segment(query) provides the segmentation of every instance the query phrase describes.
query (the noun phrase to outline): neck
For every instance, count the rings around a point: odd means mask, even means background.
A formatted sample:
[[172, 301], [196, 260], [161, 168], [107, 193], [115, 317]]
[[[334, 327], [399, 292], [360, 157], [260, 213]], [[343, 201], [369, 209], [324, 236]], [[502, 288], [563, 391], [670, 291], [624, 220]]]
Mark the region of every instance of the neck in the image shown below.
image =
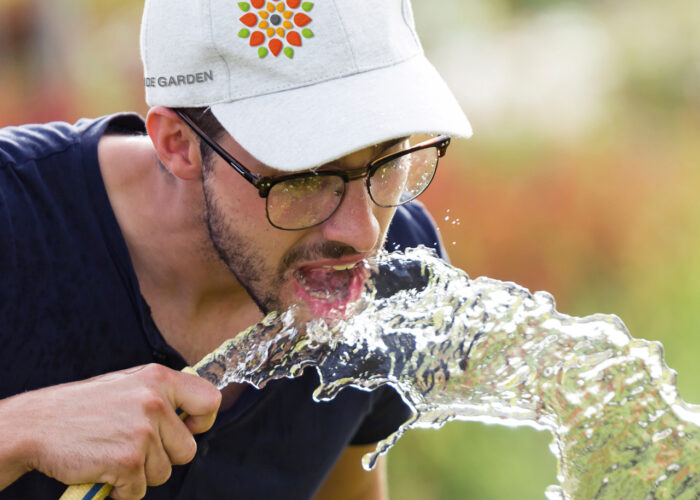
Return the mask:
[[166, 340], [190, 362], [194, 362], [224, 341], [258, 320], [261, 314], [245, 290], [218, 257], [211, 243], [206, 225], [201, 181], [186, 181], [175, 177], [158, 164], [157, 157], [149, 139], [140, 137], [106, 136], [101, 140], [99, 148], [100, 167], [111, 204], [127, 245], [142, 294], [151, 307], [153, 318]]

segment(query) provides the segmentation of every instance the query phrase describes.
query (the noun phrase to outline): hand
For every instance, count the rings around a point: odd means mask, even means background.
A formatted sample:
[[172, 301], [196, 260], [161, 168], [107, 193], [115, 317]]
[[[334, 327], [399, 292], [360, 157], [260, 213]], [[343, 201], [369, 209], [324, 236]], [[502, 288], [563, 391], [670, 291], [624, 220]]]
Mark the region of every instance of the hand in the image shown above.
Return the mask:
[[[163, 484], [171, 475], [171, 465], [184, 464], [192, 460], [196, 452], [196, 444], [192, 434], [204, 432], [212, 426], [221, 400], [221, 393], [208, 381], [155, 364], [151, 364], [103, 375], [83, 381], [55, 386], [14, 396], [0, 402], [0, 439], [5, 440], [6, 433], [14, 432], [13, 442], [20, 442], [13, 457], [0, 453], [0, 489], [14, 481], [27, 470], [35, 469], [66, 484], [94, 482], [114, 485], [111, 496], [116, 499], [143, 498], [147, 487]], [[190, 415], [183, 423], [176, 413], [178, 407]]]

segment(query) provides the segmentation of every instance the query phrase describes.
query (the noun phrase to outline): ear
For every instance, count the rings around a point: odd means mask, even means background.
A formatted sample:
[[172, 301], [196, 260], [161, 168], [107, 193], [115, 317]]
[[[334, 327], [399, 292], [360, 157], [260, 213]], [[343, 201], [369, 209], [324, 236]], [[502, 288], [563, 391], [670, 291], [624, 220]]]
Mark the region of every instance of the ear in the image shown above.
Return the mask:
[[146, 118], [146, 129], [160, 160], [171, 173], [182, 180], [191, 180], [202, 179], [202, 163], [198, 138], [173, 110], [163, 106], [158, 106], [150, 109]]

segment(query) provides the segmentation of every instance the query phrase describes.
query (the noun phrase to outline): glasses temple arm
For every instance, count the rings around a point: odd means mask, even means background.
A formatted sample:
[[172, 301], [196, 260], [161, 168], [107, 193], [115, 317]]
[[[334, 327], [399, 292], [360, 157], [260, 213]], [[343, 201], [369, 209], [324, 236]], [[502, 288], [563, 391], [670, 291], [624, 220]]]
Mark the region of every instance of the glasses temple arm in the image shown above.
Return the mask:
[[211, 148], [225, 160], [233, 168], [247, 180], [255, 186], [262, 176], [254, 174], [247, 169], [209, 137], [201, 129], [192, 119], [180, 110], [174, 109], [175, 113]]

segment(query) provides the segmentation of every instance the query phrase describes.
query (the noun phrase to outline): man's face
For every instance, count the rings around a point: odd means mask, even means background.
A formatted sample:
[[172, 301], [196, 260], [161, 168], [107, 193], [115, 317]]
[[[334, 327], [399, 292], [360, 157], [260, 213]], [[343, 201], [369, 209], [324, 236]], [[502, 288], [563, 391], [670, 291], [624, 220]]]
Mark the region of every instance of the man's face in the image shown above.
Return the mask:
[[[388, 227], [395, 210], [376, 206], [368, 195], [364, 179], [347, 183], [343, 201], [334, 214], [321, 225], [301, 231], [286, 231], [275, 228], [266, 220], [265, 199], [259, 196], [258, 191], [218, 156], [212, 154], [206, 161], [203, 186], [205, 205], [205, 218], [212, 243], [220, 258], [246, 289], [262, 311], [283, 310], [294, 304], [298, 305], [303, 316], [310, 317], [343, 315], [346, 306], [358, 298], [368, 274], [364, 259], [376, 253], [383, 245]], [[363, 166], [378, 156], [404, 148], [406, 143], [386, 147], [381, 145], [363, 150], [323, 167], [344, 170]], [[219, 141], [222, 146], [252, 171], [266, 176], [280, 173], [262, 165], [244, 151], [229, 135]]]

